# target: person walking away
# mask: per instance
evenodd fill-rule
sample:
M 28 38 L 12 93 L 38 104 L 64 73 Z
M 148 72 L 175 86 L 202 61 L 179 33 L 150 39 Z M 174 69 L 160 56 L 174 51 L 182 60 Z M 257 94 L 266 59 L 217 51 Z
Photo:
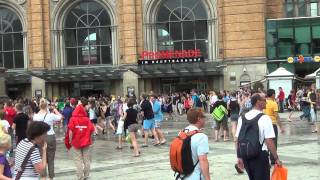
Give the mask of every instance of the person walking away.
M 179 115 L 181 116 L 183 112 L 183 99 L 184 97 L 180 95 L 179 94 L 177 102 L 178 110 Z M 159 103 L 161 104 L 160 101 Z
M 200 99 L 201 104 L 202 102 L 202 107 L 204 110 L 204 112 L 207 112 L 207 100 L 206 95 L 202 92 L 199 97 Z
M 192 100 L 189 94 L 187 94 L 185 99 L 183 103 L 184 104 L 184 108 L 187 114 L 188 110 L 192 107 Z
M 215 126 L 215 141 L 218 142 L 219 140 L 219 131 L 222 125 L 224 141 L 229 141 L 227 133 L 228 131 L 228 120 L 227 113 L 223 116 L 222 120 L 218 121 L 219 120 L 215 119 L 216 123 Z M 218 99 L 213 106 L 213 111 L 220 106 L 223 106 L 226 110 L 227 108 L 227 104 L 223 101 L 223 97 L 220 93 L 218 96 Z
M 316 104 L 317 100 L 316 93 L 314 89 L 313 88 L 309 96 L 310 103 L 311 107 L 310 105 L 310 111 L 311 121 L 315 127 L 315 128 L 312 132 L 312 133 L 316 133 L 318 132 L 317 127 L 317 107 L 316 107 L 317 105 Z
M 141 97 L 142 101 L 141 106 L 141 112 L 144 118 L 143 122 L 144 136 L 144 145 L 143 143 L 142 147 L 148 147 L 148 131 L 151 130 L 154 136 L 155 140 L 155 146 L 160 145 L 160 143 L 156 132 L 155 129 L 154 113 L 153 112 L 152 105 L 148 99 L 147 101 L 147 95 L 145 94 L 144 93 Z
M 26 133 L 28 125 L 28 124 L 30 121 L 29 116 L 23 112 L 23 105 L 21 103 L 17 103 L 15 106 L 15 111 L 16 109 L 17 114 L 13 120 L 13 124 L 12 127 L 15 132 L 16 138 L 16 145 L 22 140 L 26 138 Z
M 0 133 L 4 133 L 9 134 L 9 130 L 10 126 L 8 122 L 8 120 L 7 122 L 4 118 L 5 116 L 5 112 L 2 110 L 0 110 Z
M 231 94 L 230 99 L 227 105 L 228 106 L 228 110 L 230 113 L 231 126 L 232 130 L 230 131 L 232 131 L 232 135 L 235 142 L 235 135 L 237 126 L 237 122 L 239 117 L 240 107 L 238 101 L 236 97 L 236 93 L 235 92 Z
M 310 101 L 308 97 L 308 94 L 306 93 L 304 93 L 300 103 L 301 104 L 301 108 L 303 113 L 304 114 L 300 115 L 300 120 L 303 120 L 303 118 L 307 119 L 309 123 L 311 119 L 310 112 Z
M 8 132 L 11 137 L 11 148 L 9 152 L 10 156 L 10 158 L 13 158 L 13 150 L 14 136 L 12 127 L 13 123 L 13 120 L 16 115 L 16 112 L 14 108 L 11 100 L 9 100 L 5 102 L 4 109 L 5 114 L 4 119 L 8 122 L 10 126 L 8 130 Z
M 127 104 L 128 107 L 124 113 L 124 115 L 123 117 L 125 121 L 125 125 L 126 123 L 128 127 L 129 134 L 133 148 L 134 152 L 134 157 L 138 157 L 140 156 L 140 152 L 139 147 L 137 140 L 137 133 L 139 129 L 139 126 L 137 120 L 138 112 L 137 110 L 133 108 L 133 106 L 135 103 L 133 99 L 130 99 L 128 103 Z
M 248 112 L 240 117 L 238 121 L 236 136 L 237 139 L 236 144 L 237 149 L 238 165 L 241 168 L 245 168 L 249 178 L 249 180 L 270 180 L 270 172 L 269 155 L 268 150 L 275 158 L 275 162 L 278 166 L 282 164 L 279 158 L 273 139 L 275 136 L 274 131 L 272 125 L 272 121 L 270 117 L 262 113 L 262 110 L 265 109 L 266 103 L 266 99 L 264 94 L 253 94 L 251 98 L 253 109 Z M 250 143 L 256 144 L 256 146 L 250 146 L 248 150 L 248 147 L 245 141 L 249 139 Z M 257 153 L 250 153 L 255 152 Z
M 284 108 L 285 94 L 282 88 L 283 87 L 279 87 L 279 93 L 277 98 L 279 102 L 279 105 L 280 109 L 279 107 L 280 111 L 278 112 L 283 113 L 284 112 Z
M 33 116 L 33 120 L 35 121 L 39 121 L 47 123 L 50 127 L 50 129 L 47 133 L 46 141 L 47 145 L 47 159 L 48 165 L 49 179 L 53 179 L 55 177 L 54 168 L 54 164 L 56 148 L 56 138 L 54 128 L 54 124 L 61 121 L 62 120 L 62 116 L 59 111 L 55 108 L 52 111 L 52 113 L 48 112 L 48 105 L 46 100 L 41 98 L 39 106 L 40 110 L 38 113 Z M 46 177 L 46 173 L 45 171 L 43 175 L 41 176 Z
M 6 153 L 11 147 L 11 139 L 10 135 L 3 133 L 4 134 L 0 134 L 0 179 L 3 180 L 11 180 L 12 177 L 11 168 L 8 161 L 6 157 Z
M 291 90 L 289 95 L 288 98 L 288 111 L 290 112 L 288 117 L 288 121 L 291 122 L 292 122 L 292 119 L 291 118 L 295 109 L 296 109 L 296 95 L 294 91 L 295 90 Z
M 272 122 L 272 124 L 275 136 L 274 141 L 275 148 L 277 149 L 278 135 L 278 126 L 280 127 L 281 133 L 284 133 L 284 130 L 281 123 L 280 118 L 278 114 L 278 106 L 275 99 L 275 90 L 273 89 L 268 89 L 267 91 L 267 95 L 265 109 L 263 110 L 265 114 L 271 118 Z M 276 160 L 276 158 L 272 155 L 274 154 L 270 154 L 271 165 L 274 165 Z
M 66 102 L 66 103 L 62 111 L 63 118 L 63 122 L 64 132 L 66 132 L 66 129 L 68 125 L 70 119 L 72 115 L 73 109 L 70 105 L 70 102 Z
M 92 143 L 91 137 L 95 130 L 93 125 L 88 117 L 87 110 L 89 110 L 90 106 L 86 98 L 82 98 L 80 103 L 75 109 L 73 113 L 68 126 L 68 130 L 66 134 L 65 140 L 65 144 L 68 150 L 71 149 L 70 153 L 74 160 L 76 167 L 76 180 L 88 180 L 90 172 L 90 155 L 89 150 Z
M 189 125 L 183 130 L 186 132 L 198 131 L 201 133 L 198 133 L 194 134 L 191 138 L 191 146 L 192 160 L 195 167 L 194 168 L 193 173 L 183 178 L 185 180 L 194 180 L 199 179 L 208 180 L 212 179 L 210 177 L 209 162 L 207 157 L 209 152 L 209 149 L 208 136 L 202 132 L 201 131 L 205 126 L 206 117 L 202 111 L 198 109 L 190 109 L 187 114 L 187 119 L 189 123 Z
M 202 104 L 198 95 L 196 91 L 193 89 L 192 91 L 191 89 L 192 106 L 193 108 L 203 110 L 202 108 Z
M 162 145 L 166 143 L 166 140 L 164 135 L 161 129 L 161 124 L 163 120 L 163 115 L 161 109 L 161 105 L 156 96 L 155 95 L 151 95 L 150 98 L 150 100 L 153 105 L 153 109 L 155 124 L 155 130 L 159 138 L 160 144 Z
M 47 123 L 39 121 L 34 121 L 29 124 L 27 131 L 27 138 L 21 140 L 16 149 L 15 160 L 15 168 L 14 168 L 16 176 L 15 179 L 25 180 L 39 180 L 41 174 L 46 170 L 47 162 L 47 145 L 45 140 L 47 133 L 50 129 L 50 127 Z M 41 154 L 40 156 L 40 152 L 42 152 Z
M 98 108 L 97 110 L 95 99 L 90 99 L 89 102 L 90 107 L 89 112 L 89 118 L 92 123 L 93 123 L 95 130 L 94 136 L 95 135 L 97 135 L 98 129 L 97 131 L 97 126 L 96 126 L 98 122 Z

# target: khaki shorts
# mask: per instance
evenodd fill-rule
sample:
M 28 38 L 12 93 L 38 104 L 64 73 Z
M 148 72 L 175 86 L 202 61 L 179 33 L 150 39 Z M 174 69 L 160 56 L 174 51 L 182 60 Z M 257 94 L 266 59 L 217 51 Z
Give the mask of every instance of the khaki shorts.
M 132 124 L 128 126 L 128 131 L 131 132 L 137 132 L 139 129 L 139 125 L 137 124 Z

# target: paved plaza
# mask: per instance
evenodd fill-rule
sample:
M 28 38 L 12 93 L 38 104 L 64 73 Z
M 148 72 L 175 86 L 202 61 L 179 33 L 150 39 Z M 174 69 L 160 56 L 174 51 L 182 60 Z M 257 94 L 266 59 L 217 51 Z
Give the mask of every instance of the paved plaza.
M 107 135 L 103 137 L 99 136 L 92 147 L 92 154 L 91 179 L 104 180 L 104 179 L 121 180 L 168 180 L 173 179 L 174 172 L 170 169 L 169 156 L 169 143 L 159 147 L 150 146 L 141 150 L 142 156 L 137 158 L 133 157 L 133 154 L 130 149 L 128 144 L 125 143 L 124 149 L 120 151 L 115 149 L 117 144 L 113 135 Z M 286 133 L 280 134 L 278 151 L 280 158 L 288 169 L 288 180 L 320 180 L 320 160 L 319 135 L 311 133 L 311 126 L 305 121 L 298 120 L 298 113 L 294 114 L 294 121 L 290 123 L 286 121 L 287 113 L 282 113 L 281 118 L 285 126 Z M 209 158 L 211 177 L 216 180 L 244 180 L 248 179 L 246 175 L 238 175 L 233 167 L 236 161 L 234 142 L 213 142 L 211 125 L 212 121 L 209 122 L 206 131 L 209 136 L 210 151 Z M 61 137 L 58 144 L 58 149 L 56 155 L 55 168 L 57 180 L 65 180 L 74 179 L 75 175 L 75 168 L 71 157 L 65 148 Z M 185 116 L 181 116 L 171 121 L 164 121 L 164 130 L 168 138 L 168 143 L 175 136 L 178 130 L 186 126 Z M 142 137 L 138 140 L 142 145 Z

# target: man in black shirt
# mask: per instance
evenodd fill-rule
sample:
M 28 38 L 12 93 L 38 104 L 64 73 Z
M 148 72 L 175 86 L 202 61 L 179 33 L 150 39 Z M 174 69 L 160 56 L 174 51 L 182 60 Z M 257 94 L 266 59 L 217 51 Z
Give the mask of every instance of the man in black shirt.
M 28 116 L 24 113 L 23 112 L 23 105 L 21 103 L 17 103 L 15 106 L 15 107 L 17 114 L 13 120 L 13 129 L 15 130 L 17 139 L 16 140 L 17 145 L 19 142 L 25 138 L 26 138 L 26 132 L 28 125 L 29 120 L 30 120 Z
M 148 139 L 148 131 L 151 130 L 153 134 L 155 139 L 155 144 L 153 145 L 160 145 L 160 143 L 157 134 L 155 130 L 155 123 L 153 110 L 152 105 L 148 99 L 147 100 L 147 95 L 143 94 L 145 95 L 140 96 L 142 101 L 140 105 L 141 105 L 141 109 L 144 121 L 143 119 L 144 140 L 144 145 L 143 143 L 142 147 L 148 147 L 148 143 L 147 145 Z

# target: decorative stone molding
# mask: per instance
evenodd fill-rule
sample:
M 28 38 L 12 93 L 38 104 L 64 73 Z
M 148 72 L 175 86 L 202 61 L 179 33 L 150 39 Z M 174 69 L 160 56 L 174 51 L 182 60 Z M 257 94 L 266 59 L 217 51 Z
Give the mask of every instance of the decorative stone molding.
M 23 5 L 26 1 L 27 0 L 15 0 L 18 4 Z

